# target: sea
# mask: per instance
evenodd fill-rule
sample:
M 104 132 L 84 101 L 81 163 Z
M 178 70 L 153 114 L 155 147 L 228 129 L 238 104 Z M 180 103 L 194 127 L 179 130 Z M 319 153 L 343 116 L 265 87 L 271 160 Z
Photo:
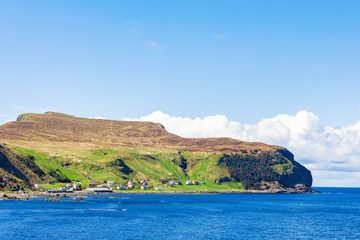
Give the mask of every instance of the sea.
M 32 199 L 27 201 L 18 201 L 12 200 L 0 201 L 0 240 L 43 239 L 89 239 L 93 240 L 102 239 L 213 239 L 360 239 L 360 188 L 313 188 L 323 193 L 303 194 L 194 194 L 190 195 L 150 194 L 137 195 L 133 194 L 103 194 L 98 198 L 89 197 L 79 201 L 68 201 L 51 202 L 41 198 Z M 126 198 L 105 198 L 108 196 Z

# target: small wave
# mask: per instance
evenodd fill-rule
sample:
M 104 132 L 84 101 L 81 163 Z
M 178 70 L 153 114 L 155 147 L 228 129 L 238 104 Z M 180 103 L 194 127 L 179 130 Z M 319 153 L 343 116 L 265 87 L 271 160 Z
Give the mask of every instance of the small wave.
M 127 209 L 95 209 L 92 208 L 88 210 L 95 211 L 127 211 Z

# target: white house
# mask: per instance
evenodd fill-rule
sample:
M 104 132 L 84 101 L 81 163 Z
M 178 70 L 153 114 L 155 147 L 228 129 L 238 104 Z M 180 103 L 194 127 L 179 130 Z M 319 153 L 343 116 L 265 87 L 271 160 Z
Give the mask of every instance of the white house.
M 114 181 L 108 181 L 107 183 L 109 188 L 112 189 L 114 184 Z
M 147 185 L 142 185 L 141 188 L 143 190 L 148 190 L 149 188 L 149 186 Z
M 73 185 L 73 190 L 81 190 L 82 188 L 81 187 L 81 183 L 79 182 L 75 182 Z
M 115 188 L 118 190 L 126 190 L 126 189 L 123 185 L 119 185 Z

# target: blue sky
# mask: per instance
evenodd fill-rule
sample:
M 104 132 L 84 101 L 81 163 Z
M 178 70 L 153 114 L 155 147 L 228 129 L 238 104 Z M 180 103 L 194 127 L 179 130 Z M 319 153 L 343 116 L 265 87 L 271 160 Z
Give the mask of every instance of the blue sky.
M 232 121 L 256 125 L 263 119 L 271 119 L 281 114 L 295 115 L 302 110 L 315 114 L 321 121 L 321 125 L 339 128 L 353 125 L 360 120 L 360 1 L 322 0 L 294 1 L 163 1 L 0 1 L 0 77 L 2 102 L 0 101 L 0 124 L 15 119 L 18 114 L 25 112 L 43 112 L 50 110 L 86 117 L 100 116 L 108 119 L 139 118 L 159 110 L 172 116 L 196 118 L 222 114 Z

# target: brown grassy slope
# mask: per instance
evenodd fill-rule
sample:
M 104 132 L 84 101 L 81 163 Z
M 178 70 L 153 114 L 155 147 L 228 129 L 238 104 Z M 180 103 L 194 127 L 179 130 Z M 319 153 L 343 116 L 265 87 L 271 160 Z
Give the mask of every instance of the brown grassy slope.
M 72 116 L 59 113 L 50 112 L 45 114 L 35 114 L 29 113 L 20 115 L 17 121 L 8 123 L 0 126 L 0 143 L 27 143 L 60 147 L 63 146 L 75 146 L 85 148 L 100 148 L 104 147 L 123 148 L 144 148 L 157 149 L 178 150 L 198 152 L 237 152 L 240 150 L 253 150 L 257 149 L 265 151 L 283 149 L 282 147 L 268 145 L 261 143 L 256 143 L 246 142 L 229 138 L 182 138 L 176 135 L 167 132 L 161 124 L 149 122 L 123 121 L 104 120 L 98 119 L 79 118 Z

